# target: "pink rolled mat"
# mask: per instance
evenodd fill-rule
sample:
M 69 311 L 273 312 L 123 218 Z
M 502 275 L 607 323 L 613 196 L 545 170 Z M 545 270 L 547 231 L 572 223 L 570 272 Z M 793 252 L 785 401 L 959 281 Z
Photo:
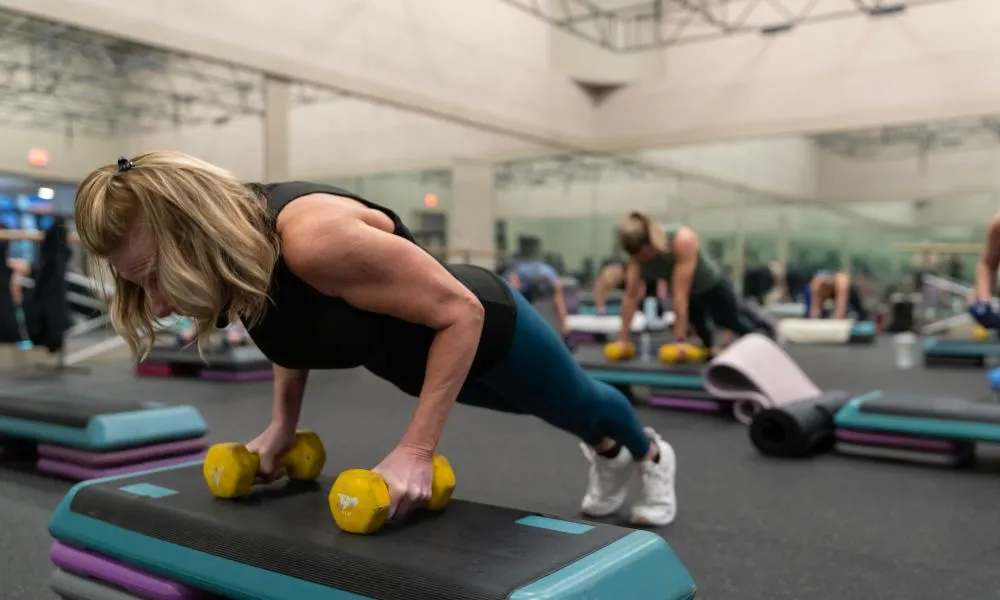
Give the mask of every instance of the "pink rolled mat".
M 781 347 L 764 335 L 753 333 L 741 338 L 713 359 L 704 370 L 704 387 L 714 397 L 732 402 L 734 416 L 740 423 L 749 424 L 753 416 L 759 410 L 781 406 L 797 401 L 820 395 L 820 390 Z

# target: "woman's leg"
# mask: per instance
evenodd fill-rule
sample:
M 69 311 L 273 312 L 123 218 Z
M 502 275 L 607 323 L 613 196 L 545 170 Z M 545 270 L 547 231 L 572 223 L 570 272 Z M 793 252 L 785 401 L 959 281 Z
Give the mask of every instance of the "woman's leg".
M 869 317 L 868 313 L 863 304 L 857 284 L 851 283 L 849 287 L 848 306 L 848 313 L 854 312 L 858 321 L 868 321 Z
M 723 280 L 702 295 L 702 301 L 705 309 L 715 324 L 722 328 L 730 330 L 739 337 L 756 331 L 757 327 L 747 316 L 728 281 Z
M 506 359 L 476 382 L 490 388 L 497 398 L 578 437 L 591 464 L 590 485 L 583 501 L 583 509 L 588 515 L 599 516 L 614 513 L 624 501 L 629 482 L 637 466 L 643 477 L 643 497 L 633 506 L 632 519 L 639 524 L 664 525 L 673 520 L 676 508 L 673 482 L 676 462 L 672 448 L 653 430 L 642 426 L 632 406 L 621 392 L 593 378 L 585 372 L 553 330 L 522 296 L 515 293 L 518 313 L 515 335 Z
M 742 301 L 737 298 L 740 312 L 745 319 L 754 325 L 757 331 L 766 335 L 773 340 L 778 341 L 778 337 L 777 322 L 772 319 L 761 307 L 761 305 L 753 305 L 746 301 Z
M 714 340 L 714 334 L 705 305 L 704 299 L 699 296 L 692 296 L 689 301 L 688 310 L 688 318 L 689 326 L 694 329 L 695 333 L 701 340 L 705 348 L 709 349 L 713 348 Z

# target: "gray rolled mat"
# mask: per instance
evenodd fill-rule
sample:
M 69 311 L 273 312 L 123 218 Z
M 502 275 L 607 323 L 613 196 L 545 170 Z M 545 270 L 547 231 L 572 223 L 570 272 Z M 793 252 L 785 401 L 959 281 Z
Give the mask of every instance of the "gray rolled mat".
M 801 400 L 819 396 L 821 391 L 788 355 L 775 342 L 763 335 L 754 333 L 742 337 L 710 362 L 704 372 L 704 388 L 716 398 L 732 402 L 734 418 L 748 426 L 756 413 L 763 409 L 779 407 Z
M 55 593 L 65 600 L 141 600 L 140 598 L 92 580 L 68 573 L 57 568 L 50 577 L 50 586 Z

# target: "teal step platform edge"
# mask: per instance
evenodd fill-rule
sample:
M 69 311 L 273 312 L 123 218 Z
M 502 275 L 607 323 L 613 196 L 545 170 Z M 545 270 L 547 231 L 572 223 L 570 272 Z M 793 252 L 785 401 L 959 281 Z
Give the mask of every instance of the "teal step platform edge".
M 853 323 L 851 330 L 851 335 L 854 337 L 872 337 L 876 335 L 877 331 L 874 323 L 870 321 L 861 321 Z
M 93 451 L 104 451 L 150 444 L 166 441 L 201 437 L 207 433 L 208 426 L 197 408 L 187 405 L 159 407 L 142 410 L 102 415 L 90 418 L 85 429 L 15 418 L 0 417 L 0 434 L 45 443 L 55 444 Z
M 1000 442 L 1000 425 L 991 423 L 903 416 L 899 415 L 864 412 L 862 408 L 865 402 L 877 399 L 884 395 L 884 391 L 876 391 L 851 399 L 835 416 L 835 423 L 838 428 L 884 431 L 938 438 L 992 442 Z
M 1000 356 L 1000 343 L 982 342 L 936 338 L 924 338 L 923 345 L 925 354 L 941 356 L 961 357 Z
M 598 380 L 613 385 L 634 385 L 658 387 L 682 390 L 704 390 L 704 379 L 698 375 L 662 373 L 653 371 L 640 372 L 636 371 L 617 371 L 609 369 L 585 369 L 589 375 Z
M 577 310 L 577 314 L 586 315 L 597 315 L 598 313 L 595 306 L 591 305 L 580 305 Z M 605 309 L 604 315 L 611 316 L 620 316 L 620 305 L 616 305 L 608 304 Z

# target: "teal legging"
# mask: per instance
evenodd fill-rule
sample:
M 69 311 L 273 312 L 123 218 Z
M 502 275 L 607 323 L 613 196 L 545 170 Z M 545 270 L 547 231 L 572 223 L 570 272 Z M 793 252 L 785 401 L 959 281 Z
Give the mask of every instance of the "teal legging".
M 627 448 L 637 461 L 646 457 L 650 442 L 627 398 L 618 390 L 589 376 L 568 350 L 564 341 L 520 293 L 513 291 L 517 312 L 515 333 L 506 357 L 489 372 L 465 385 L 458 399 L 460 403 L 512 413 L 534 415 L 558 428 L 578 436 L 585 443 L 593 446 L 609 437 Z

